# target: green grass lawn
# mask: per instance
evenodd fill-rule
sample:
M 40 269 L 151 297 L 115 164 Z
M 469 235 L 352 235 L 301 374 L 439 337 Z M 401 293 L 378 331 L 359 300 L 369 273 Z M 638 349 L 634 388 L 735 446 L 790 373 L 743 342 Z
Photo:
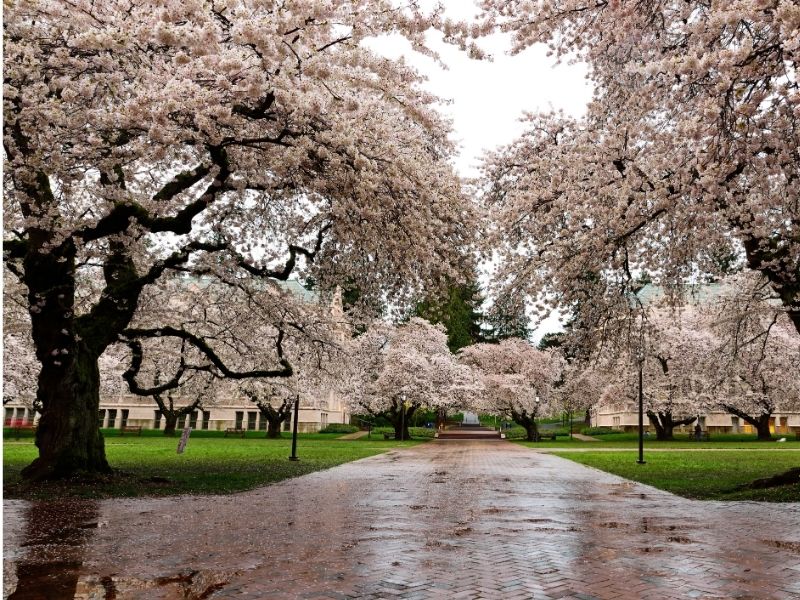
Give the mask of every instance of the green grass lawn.
M 676 434 L 674 441 L 658 441 L 649 436 L 645 438 L 645 449 L 658 450 L 701 449 L 734 449 L 739 448 L 757 451 L 763 450 L 786 449 L 800 450 L 800 442 L 793 436 L 786 436 L 787 442 L 777 442 L 780 437 L 776 435 L 773 441 L 759 442 L 755 434 L 712 434 L 711 440 L 704 442 L 691 441 L 689 434 Z M 596 436 L 597 442 L 582 442 L 575 439 L 571 440 L 566 436 L 559 436 L 555 442 L 542 442 L 536 443 L 519 441 L 531 447 L 554 447 L 563 446 L 580 450 L 603 449 L 625 449 L 638 447 L 638 434 L 634 432 L 628 433 L 620 432 Z
M 749 448 L 694 452 L 674 448 L 675 452 L 645 452 L 646 465 L 636 464 L 637 451 L 564 452 L 554 451 L 556 455 L 630 479 L 690 498 L 722 500 L 755 500 L 775 502 L 800 502 L 800 484 L 783 486 L 762 490 L 737 490 L 737 487 L 755 480 L 772 476 L 800 466 L 800 451 L 788 449 L 775 449 L 776 444 L 750 443 Z
M 375 437 L 355 440 L 339 440 L 340 434 L 300 434 L 298 441 L 298 462 L 288 461 L 291 450 L 291 436 L 285 433 L 277 440 L 265 439 L 264 432 L 248 432 L 246 439 L 236 437 L 224 438 L 220 432 L 193 432 L 184 454 L 175 453 L 179 437 L 166 437 L 152 430 L 141 436 L 120 436 L 115 431 L 104 431 L 107 457 L 112 467 L 119 471 L 114 476 L 98 480 L 29 486 L 20 480 L 19 471 L 38 455 L 30 433 L 17 440 L 6 432 L 3 445 L 4 491 L 6 498 L 49 498 L 67 495 L 92 498 L 168 495 L 192 493 L 205 494 L 223 494 L 239 491 L 301 475 L 381 453 L 396 447 L 406 447 L 418 444 L 420 440 L 397 442 Z

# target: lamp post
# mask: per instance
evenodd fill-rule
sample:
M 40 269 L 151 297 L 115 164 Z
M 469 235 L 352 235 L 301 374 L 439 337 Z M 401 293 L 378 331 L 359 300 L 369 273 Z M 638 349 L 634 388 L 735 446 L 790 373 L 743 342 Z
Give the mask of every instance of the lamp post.
M 401 394 L 401 441 L 404 441 L 405 437 L 405 394 Z
M 299 460 L 296 453 L 297 445 L 299 406 L 299 393 L 296 397 L 294 405 L 293 425 L 292 440 L 292 448 L 291 455 L 288 460 L 295 461 Z
M 643 451 L 644 445 L 644 422 L 643 399 L 643 371 L 644 355 L 643 351 L 640 347 L 637 351 L 638 375 L 638 448 L 639 452 L 637 464 L 645 464 Z

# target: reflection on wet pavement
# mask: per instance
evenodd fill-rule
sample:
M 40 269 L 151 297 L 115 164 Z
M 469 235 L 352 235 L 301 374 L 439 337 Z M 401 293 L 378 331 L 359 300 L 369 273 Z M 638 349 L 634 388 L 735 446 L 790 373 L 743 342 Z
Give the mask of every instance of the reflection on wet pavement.
M 7 521 L 9 516 L 23 524 L 22 531 L 17 531 L 19 548 L 14 554 L 16 558 L 12 566 L 9 555 L 4 551 L 4 591 L 9 600 L 39 600 L 43 598 L 71 598 L 75 597 L 86 544 L 90 543 L 93 529 L 98 526 L 99 509 L 97 501 L 54 501 L 56 502 L 11 503 L 5 507 Z
M 15 574 L 4 582 L 5 598 L 149 599 L 252 598 L 565 598 L 719 598 L 800 599 L 800 506 L 689 501 L 561 459 L 503 442 L 435 442 L 362 460 L 246 493 L 222 497 L 190 497 L 58 503 L 5 502 L 5 569 Z

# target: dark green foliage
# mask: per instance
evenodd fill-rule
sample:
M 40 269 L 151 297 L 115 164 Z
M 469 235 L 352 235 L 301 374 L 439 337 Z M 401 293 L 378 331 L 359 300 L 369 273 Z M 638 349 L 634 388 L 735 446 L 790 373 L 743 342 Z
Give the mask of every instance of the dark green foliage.
M 432 428 L 416 427 L 409 427 L 408 430 L 411 439 L 418 438 L 433 438 L 436 432 L 436 430 Z M 374 436 L 382 436 L 385 434 L 392 436 L 395 434 L 395 429 L 391 427 L 378 427 L 373 429 L 371 433 Z
M 538 349 L 543 350 L 554 348 L 560 349 L 564 348 L 566 335 L 564 332 L 557 332 L 555 333 L 548 333 L 543 336 L 538 345 Z
M 340 433 L 345 434 L 354 433 L 360 430 L 356 425 L 341 424 L 335 423 L 329 425 L 322 429 L 321 429 L 319 433 Z
M 609 427 L 585 427 L 580 430 L 580 434 L 591 436 L 605 435 L 607 434 L 620 433 Z
M 486 323 L 489 329 L 485 335 L 486 341 L 498 342 L 504 339 L 513 338 L 529 339 L 531 331 L 529 319 L 525 312 L 524 305 L 518 305 L 498 299 L 486 317 Z
M 479 308 L 483 301 L 478 284 L 473 282 L 462 285 L 455 285 L 448 287 L 446 298 L 428 298 L 418 303 L 414 310 L 414 314 L 435 324 L 440 323 L 445 326 L 448 337 L 448 346 L 451 352 L 455 353 L 461 348 L 483 341 L 481 323 L 483 318 Z

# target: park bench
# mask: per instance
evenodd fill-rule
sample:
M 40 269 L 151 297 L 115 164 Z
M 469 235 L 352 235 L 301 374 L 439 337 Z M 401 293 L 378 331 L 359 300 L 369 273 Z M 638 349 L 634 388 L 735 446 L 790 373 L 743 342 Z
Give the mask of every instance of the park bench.
M 246 430 L 234 427 L 230 427 L 225 430 L 224 438 L 230 435 L 237 435 L 244 439 Z
M 698 434 L 696 433 L 692 433 L 689 438 L 690 441 L 710 441 L 710 435 L 708 431 L 703 431 Z
M 125 433 L 137 434 L 135 435 L 141 436 L 142 430 L 142 426 L 129 426 L 128 425 L 120 427 L 120 431 L 119 435 L 123 437 Z
M 537 432 L 534 441 L 541 441 L 547 439 L 554 441 L 556 440 L 556 432 Z

